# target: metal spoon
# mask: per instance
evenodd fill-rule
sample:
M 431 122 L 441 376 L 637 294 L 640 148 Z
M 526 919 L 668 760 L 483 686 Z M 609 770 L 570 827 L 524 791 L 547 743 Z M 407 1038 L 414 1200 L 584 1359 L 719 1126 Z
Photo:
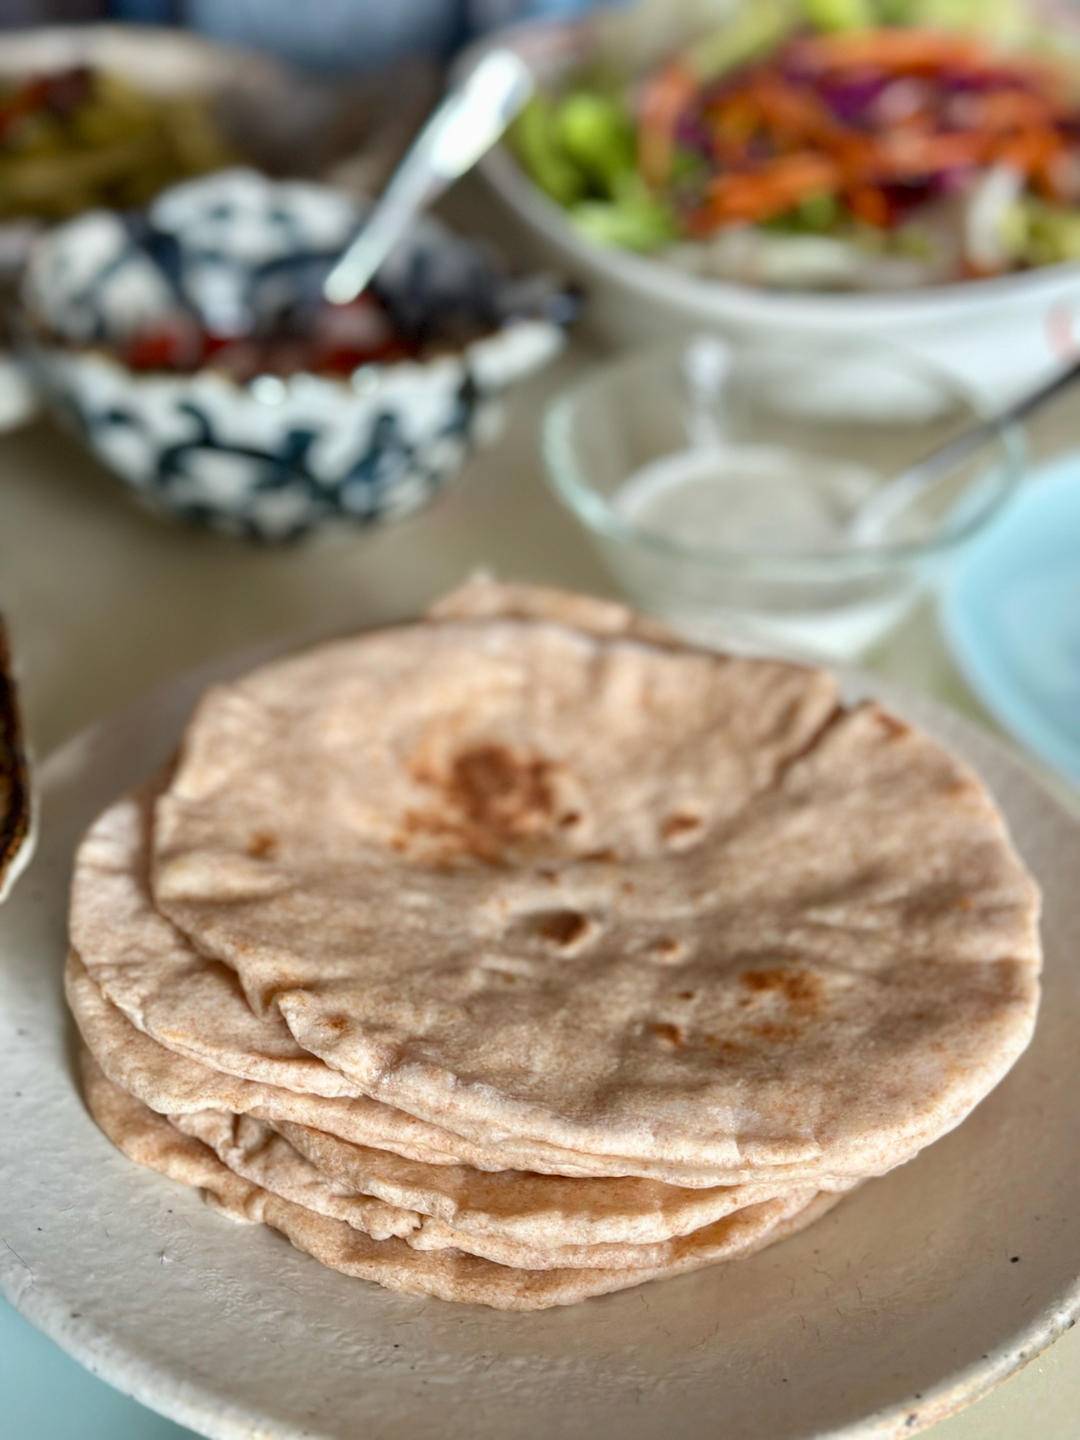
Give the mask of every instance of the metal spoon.
M 850 514 L 845 525 L 846 538 L 854 545 L 868 545 L 879 541 L 883 529 L 890 519 L 925 493 L 954 470 L 956 466 L 993 440 L 1005 427 L 1022 420 L 1080 379 L 1080 357 L 1054 376 L 995 414 L 983 419 L 891 479 L 875 491 Z
M 347 305 L 362 292 L 397 243 L 410 228 L 417 215 L 466 172 L 494 145 L 531 95 L 535 83 L 524 61 L 509 48 L 490 51 L 459 87 L 451 91 L 437 107 L 410 148 L 359 233 L 332 267 L 322 286 L 323 297 L 332 304 Z

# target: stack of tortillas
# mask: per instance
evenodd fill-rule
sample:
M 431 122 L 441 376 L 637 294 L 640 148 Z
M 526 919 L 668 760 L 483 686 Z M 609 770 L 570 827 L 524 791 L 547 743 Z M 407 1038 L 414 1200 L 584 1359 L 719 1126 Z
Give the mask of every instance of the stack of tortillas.
M 1038 896 L 985 789 L 960 760 L 872 703 L 845 709 L 828 673 L 776 661 L 726 657 L 684 646 L 614 604 L 478 580 L 440 604 L 426 621 L 326 644 L 209 691 L 195 710 L 174 766 L 100 815 L 77 853 L 67 992 L 86 1046 L 86 1098 L 101 1127 L 130 1157 L 198 1188 L 230 1215 L 266 1222 L 326 1265 L 401 1290 L 520 1309 L 559 1304 L 747 1254 L 808 1224 L 856 1183 L 901 1164 L 956 1125 L 1004 1075 L 1030 1039 L 1038 1001 Z

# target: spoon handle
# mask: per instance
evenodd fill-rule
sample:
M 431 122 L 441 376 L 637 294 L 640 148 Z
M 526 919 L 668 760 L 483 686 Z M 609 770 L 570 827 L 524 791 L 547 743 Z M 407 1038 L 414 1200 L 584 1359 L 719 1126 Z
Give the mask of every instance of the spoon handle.
M 1080 356 L 1052 377 L 991 416 L 981 420 L 892 479 L 858 509 L 850 525 L 851 538 L 858 543 L 876 539 L 885 523 L 956 466 L 994 439 L 1005 427 L 1024 419 L 1080 379 Z
M 330 303 L 347 304 L 358 296 L 412 223 L 416 215 L 477 162 L 498 139 L 532 93 L 534 81 L 524 61 L 508 48 L 491 51 L 475 68 L 460 87 L 450 92 L 436 108 L 405 156 L 361 230 L 331 270 L 324 283 L 323 294 Z

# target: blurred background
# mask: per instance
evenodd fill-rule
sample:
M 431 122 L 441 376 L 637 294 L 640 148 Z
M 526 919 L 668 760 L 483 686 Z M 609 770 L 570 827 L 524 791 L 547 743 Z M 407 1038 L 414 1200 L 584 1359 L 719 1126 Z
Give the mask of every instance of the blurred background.
M 947 701 L 1022 750 L 1061 795 L 1080 789 L 1080 414 L 1074 382 L 1080 309 L 1080 6 L 1065 0 L 500 0 L 318 0 L 0 0 L 0 607 L 10 632 L 32 751 L 39 756 L 123 702 L 218 653 L 410 616 L 473 569 L 623 596 L 694 640 L 853 665 Z M 112 1440 L 183 1433 L 91 1379 L 0 1302 L 0 1410 L 13 1435 Z M 940 1426 L 941 1440 L 1016 1440 L 1033 1415 L 1047 1440 L 1072 1436 L 1080 1402 L 1080 1345 L 1070 1337 L 1001 1392 Z M 374 237 L 390 237 L 357 293 L 328 299 L 327 278 L 352 242 Z M 514 83 L 489 135 L 470 78 L 492 53 Z M 455 145 L 438 147 L 424 127 L 446 91 L 460 100 Z

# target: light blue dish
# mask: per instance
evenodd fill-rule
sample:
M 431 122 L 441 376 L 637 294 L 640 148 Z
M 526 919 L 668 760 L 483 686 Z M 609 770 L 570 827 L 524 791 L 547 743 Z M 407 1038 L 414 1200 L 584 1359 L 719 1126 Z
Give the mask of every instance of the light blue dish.
M 0 1434 L 34 1440 L 194 1440 L 193 1433 L 146 1409 L 87 1372 L 0 1299 Z
M 990 527 L 962 552 L 940 598 L 942 630 L 954 661 L 974 691 L 1005 728 L 1042 760 L 1080 786 L 1080 452 L 1072 452 L 1035 472 Z

